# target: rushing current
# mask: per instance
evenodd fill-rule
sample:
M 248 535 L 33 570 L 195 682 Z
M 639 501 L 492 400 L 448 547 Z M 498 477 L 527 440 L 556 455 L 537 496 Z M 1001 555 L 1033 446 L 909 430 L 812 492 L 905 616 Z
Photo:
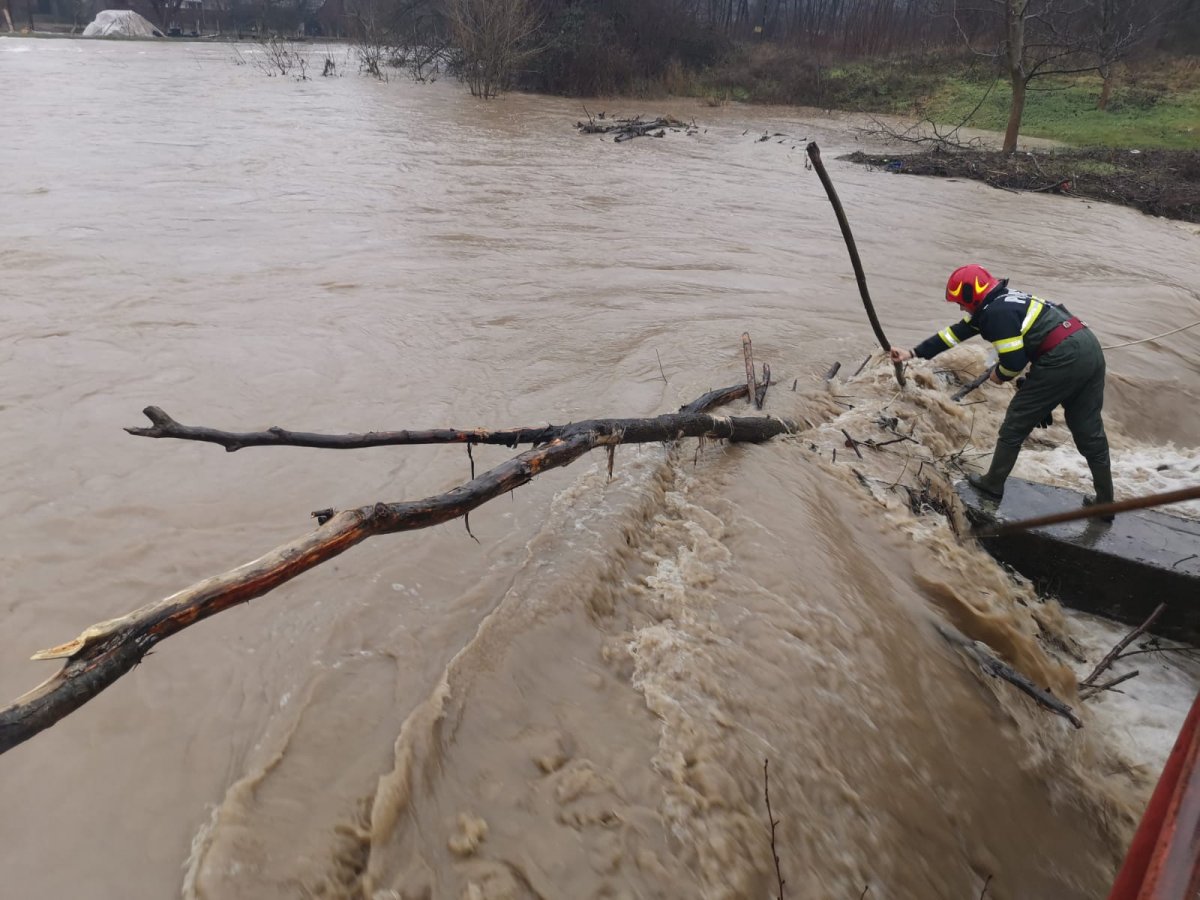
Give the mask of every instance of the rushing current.
M 986 363 L 978 340 L 911 369 L 903 392 L 880 357 L 853 374 L 875 345 L 831 209 L 802 149 L 817 139 L 849 215 L 888 338 L 906 347 L 953 320 L 941 288 L 954 266 L 975 261 L 1083 317 L 1107 346 L 1161 333 L 1200 316 L 1200 230 L 1114 206 L 864 170 L 836 158 L 861 145 L 854 118 L 821 112 L 644 100 L 587 101 L 590 113 L 673 113 L 697 128 L 620 144 L 575 132 L 580 102 L 515 94 L 480 103 L 459 86 L 357 77 L 274 78 L 223 45 L 0 39 L 0 616 L 0 703 L 14 699 L 56 671 L 29 654 L 256 557 L 314 527 L 310 511 L 432 496 L 467 481 L 471 464 L 462 446 L 331 451 L 217 446 L 128 436 L 152 403 L 186 424 L 340 432 L 432 427 L 495 428 L 669 412 L 710 389 L 743 381 L 742 332 L 775 377 L 764 413 L 807 422 L 802 434 L 748 447 L 696 441 L 619 447 L 611 480 L 601 451 L 478 509 L 469 522 L 372 539 L 292 582 L 171 638 L 94 701 L 0 759 L 0 878 L 5 896 L 114 898 L 768 898 L 779 892 L 764 797 L 764 760 L 787 898 L 959 899 L 1082 900 L 1105 894 L 1163 759 L 1141 756 L 1085 704 L 1081 731 L 985 674 L 941 633 L 960 631 L 1074 704 L 1075 621 L 958 537 L 942 514 L 956 462 L 986 462 L 1010 388 L 985 387 L 965 406 L 949 402 L 954 383 Z M 1200 464 L 1200 329 L 1109 352 L 1108 418 L 1118 497 L 1194 483 Z M 1088 472 L 1061 423 L 1033 437 L 1014 474 L 1085 490 Z M 855 456 L 841 433 L 885 441 L 889 418 L 909 440 Z M 486 446 L 473 453 L 481 471 L 514 452 Z M 933 498 L 916 515 L 907 488 Z

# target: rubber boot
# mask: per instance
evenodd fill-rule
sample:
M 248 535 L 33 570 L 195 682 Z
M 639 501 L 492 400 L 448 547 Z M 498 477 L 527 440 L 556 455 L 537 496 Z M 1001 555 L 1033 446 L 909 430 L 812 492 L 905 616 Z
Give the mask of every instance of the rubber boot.
M 997 501 L 1002 500 L 1005 482 L 1015 464 L 1020 451 L 1020 447 L 1013 447 L 1003 444 L 997 444 L 987 473 L 981 476 L 972 474 L 968 476 L 968 482 L 979 492 Z
M 1098 505 L 1112 503 L 1114 499 L 1114 491 L 1110 463 L 1106 460 L 1099 463 L 1088 462 L 1092 475 L 1096 495 L 1085 498 L 1084 506 Z M 1103 521 L 1108 522 L 1114 521 L 1115 515 L 1111 514 L 1097 517 Z

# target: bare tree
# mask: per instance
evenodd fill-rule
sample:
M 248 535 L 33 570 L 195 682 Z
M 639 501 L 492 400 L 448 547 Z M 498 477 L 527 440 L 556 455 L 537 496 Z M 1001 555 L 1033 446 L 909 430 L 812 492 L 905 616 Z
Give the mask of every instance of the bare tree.
M 988 0 L 993 12 L 1003 16 L 999 54 L 1002 58 L 1011 84 L 1012 96 L 1003 144 L 1003 153 L 1015 152 L 1030 82 L 1038 78 L 1093 72 L 1109 79 L 1114 64 L 1125 57 L 1143 38 L 1157 17 L 1159 5 L 1145 0 Z M 978 50 L 967 27 L 963 24 L 959 2 L 954 0 L 952 12 L 960 34 L 973 51 L 982 55 L 997 55 Z M 981 11 L 976 7 L 966 12 Z
M 1090 24 L 1098 62 L 1097 70 L 1103 80 L 1101 93 L 1097 105 L 1098 110 L 1106 110 L 1110 99 L 1117 62 L 1125 58 L 1133 48 L 1143 41 L 1149 30 L 1164 17 L 1169 15 L 1178 4 L 1169 2 L 1156 8 L 1153 2 L 1134 3 L 1129 0 L 1094 0 Z
M 165 32 L 175 19 L 182 4 L 182 0 L 148 0 L 154 12 L 159 27 Z
M 459 77 L 467 83 L 473 96 L 484 98 L 494 97 L 510 86 L 519 68 L 539 52 L 534 41 L 540 22 L 528 0 L 449 0 L 449 17 L 453 41 L 460 55 L 458 61 Z

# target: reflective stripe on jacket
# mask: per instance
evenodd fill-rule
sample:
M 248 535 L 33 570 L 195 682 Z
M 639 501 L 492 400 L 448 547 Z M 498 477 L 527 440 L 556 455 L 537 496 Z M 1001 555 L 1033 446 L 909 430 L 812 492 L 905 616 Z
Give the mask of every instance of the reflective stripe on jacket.
M 1001 380 L 1009 380 L 1017 376 L 1034 357 L 1036 349 L 1053 328 L 1070 318 L 1070 314 L 1062 307 L 1026 293 L 1008 289 L 1007 282 L 1003 282 L 989 296 L 976 314 L 967 316 L 920 343 L 913 351 L 917 357 L 928 359 L 978 334 L 993 344 L 999 356 L 999 373 Z

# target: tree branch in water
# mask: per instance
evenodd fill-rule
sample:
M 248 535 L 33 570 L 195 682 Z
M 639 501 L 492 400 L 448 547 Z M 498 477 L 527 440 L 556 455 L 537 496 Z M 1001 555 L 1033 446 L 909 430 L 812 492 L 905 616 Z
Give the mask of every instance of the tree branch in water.
M 729 418 L 708 415 L 703 411 L 747 394 L 745 384 L 704 395 L 677 414 L 648 419 L 607 419 L 578 423 L 552 432 L 515 429 L 502 433 L 541 443 L 446 493 L 416 501 L 382 502 L 342 511 L 322 510 L 319 528 L 247 563 L 120 617 L 93 625 L 72 641 L 34 654 L 34 660 L 66 659 L 62 670 L 0 711 L 0 754 L 14 747 L 72 713 L 132 669 L 161 641 L 201 620 L 266 593 L 373 536 L 429 527 L 463 516 L 484 503 L 531 481 L 539 472 L 567 465 L 592 449 L 626 443 L 673 440 L 682 437 L 719 437 L 753 443 L 798 430 L 796 423 L 775 417 Z M 229 433 L 178 425 L 163 414 L 155 423 L 156 436 L 225 442 Z M 283 444 L 291 433 L 274 430 L 254 435 L 232 435 L 232 443 L 242 446 L 255 445 L 246 438 L 263 438 L 259 443 Z M 335 436 L 331 444 L 309 441 L 322 436 L 301 435 L 296 445 L 348 447 L 350 436 Z M 410 435 L 458 434 L 471 443 L 478 432 L 394 432 L 407 437 L 390 443 L 414 443 Z
M 1093 685 L 1096 679 L 1120 657 L 1123 650 L 1139 636 L 1148 630 L 1167 608 L 1167 604 L 1162 602 L 1151 614 L 1147 619 L 1118 642 L 1100 662 L 1089 675 L 1078 683 L 1081 688 Z
M 1037 686 L 1027 677 L 998 659 L 981 643 L 972 641 L 944 626 L 936 625 L 937 629 L 947 641 L 961 648 L 974 659 L 987 674 L 1007 681 L 1032 698 L 1041 706 L 1067 719 L 1076 729 L 1084 726 L 1071 707 L 1047 691 Z
M 694 436 L 695 429 L 719 427 L 723 432 L 712 435 L 736 440 L 755 440 L 756 426 L 745 423 L 763 421 L 759 419 L 746 420 L 736 417 L 720 420 L 721 426 L 712 426 L 713 417 L 701 415 L 703 411 L 748 395 L 747 385 L 739 385 L 712 392 L 681 408 L 679 413 L 650 418 L 616 418 L 588 420 L 559 426 L 551 425 L 494 430 L 478 428 L 466 430 L 454 429 L 407 430 L 341 434 L 324 434 L 293 431 L 276 426 L 257 432 L 234 432 L 179 423 L 157 406 L 146 407 L 143 412 L 152 423 L 152 427 L 129 427 L 124 430 L 133 435 L 151 438 L 170 438 L 219 444 L 229 452 L 256 446 L 291 446 L 324 449 L 359 449 L 383 446 L 459 443 L 504 445 L 512 448 L 526 443 L 536 446 L 584 432 L 595 432 L 606 435 L 621 433 L 624 444 L 675 439 L 682 428 L 685 436 Z M 702 416 L 694 422 L 689 417 Z

